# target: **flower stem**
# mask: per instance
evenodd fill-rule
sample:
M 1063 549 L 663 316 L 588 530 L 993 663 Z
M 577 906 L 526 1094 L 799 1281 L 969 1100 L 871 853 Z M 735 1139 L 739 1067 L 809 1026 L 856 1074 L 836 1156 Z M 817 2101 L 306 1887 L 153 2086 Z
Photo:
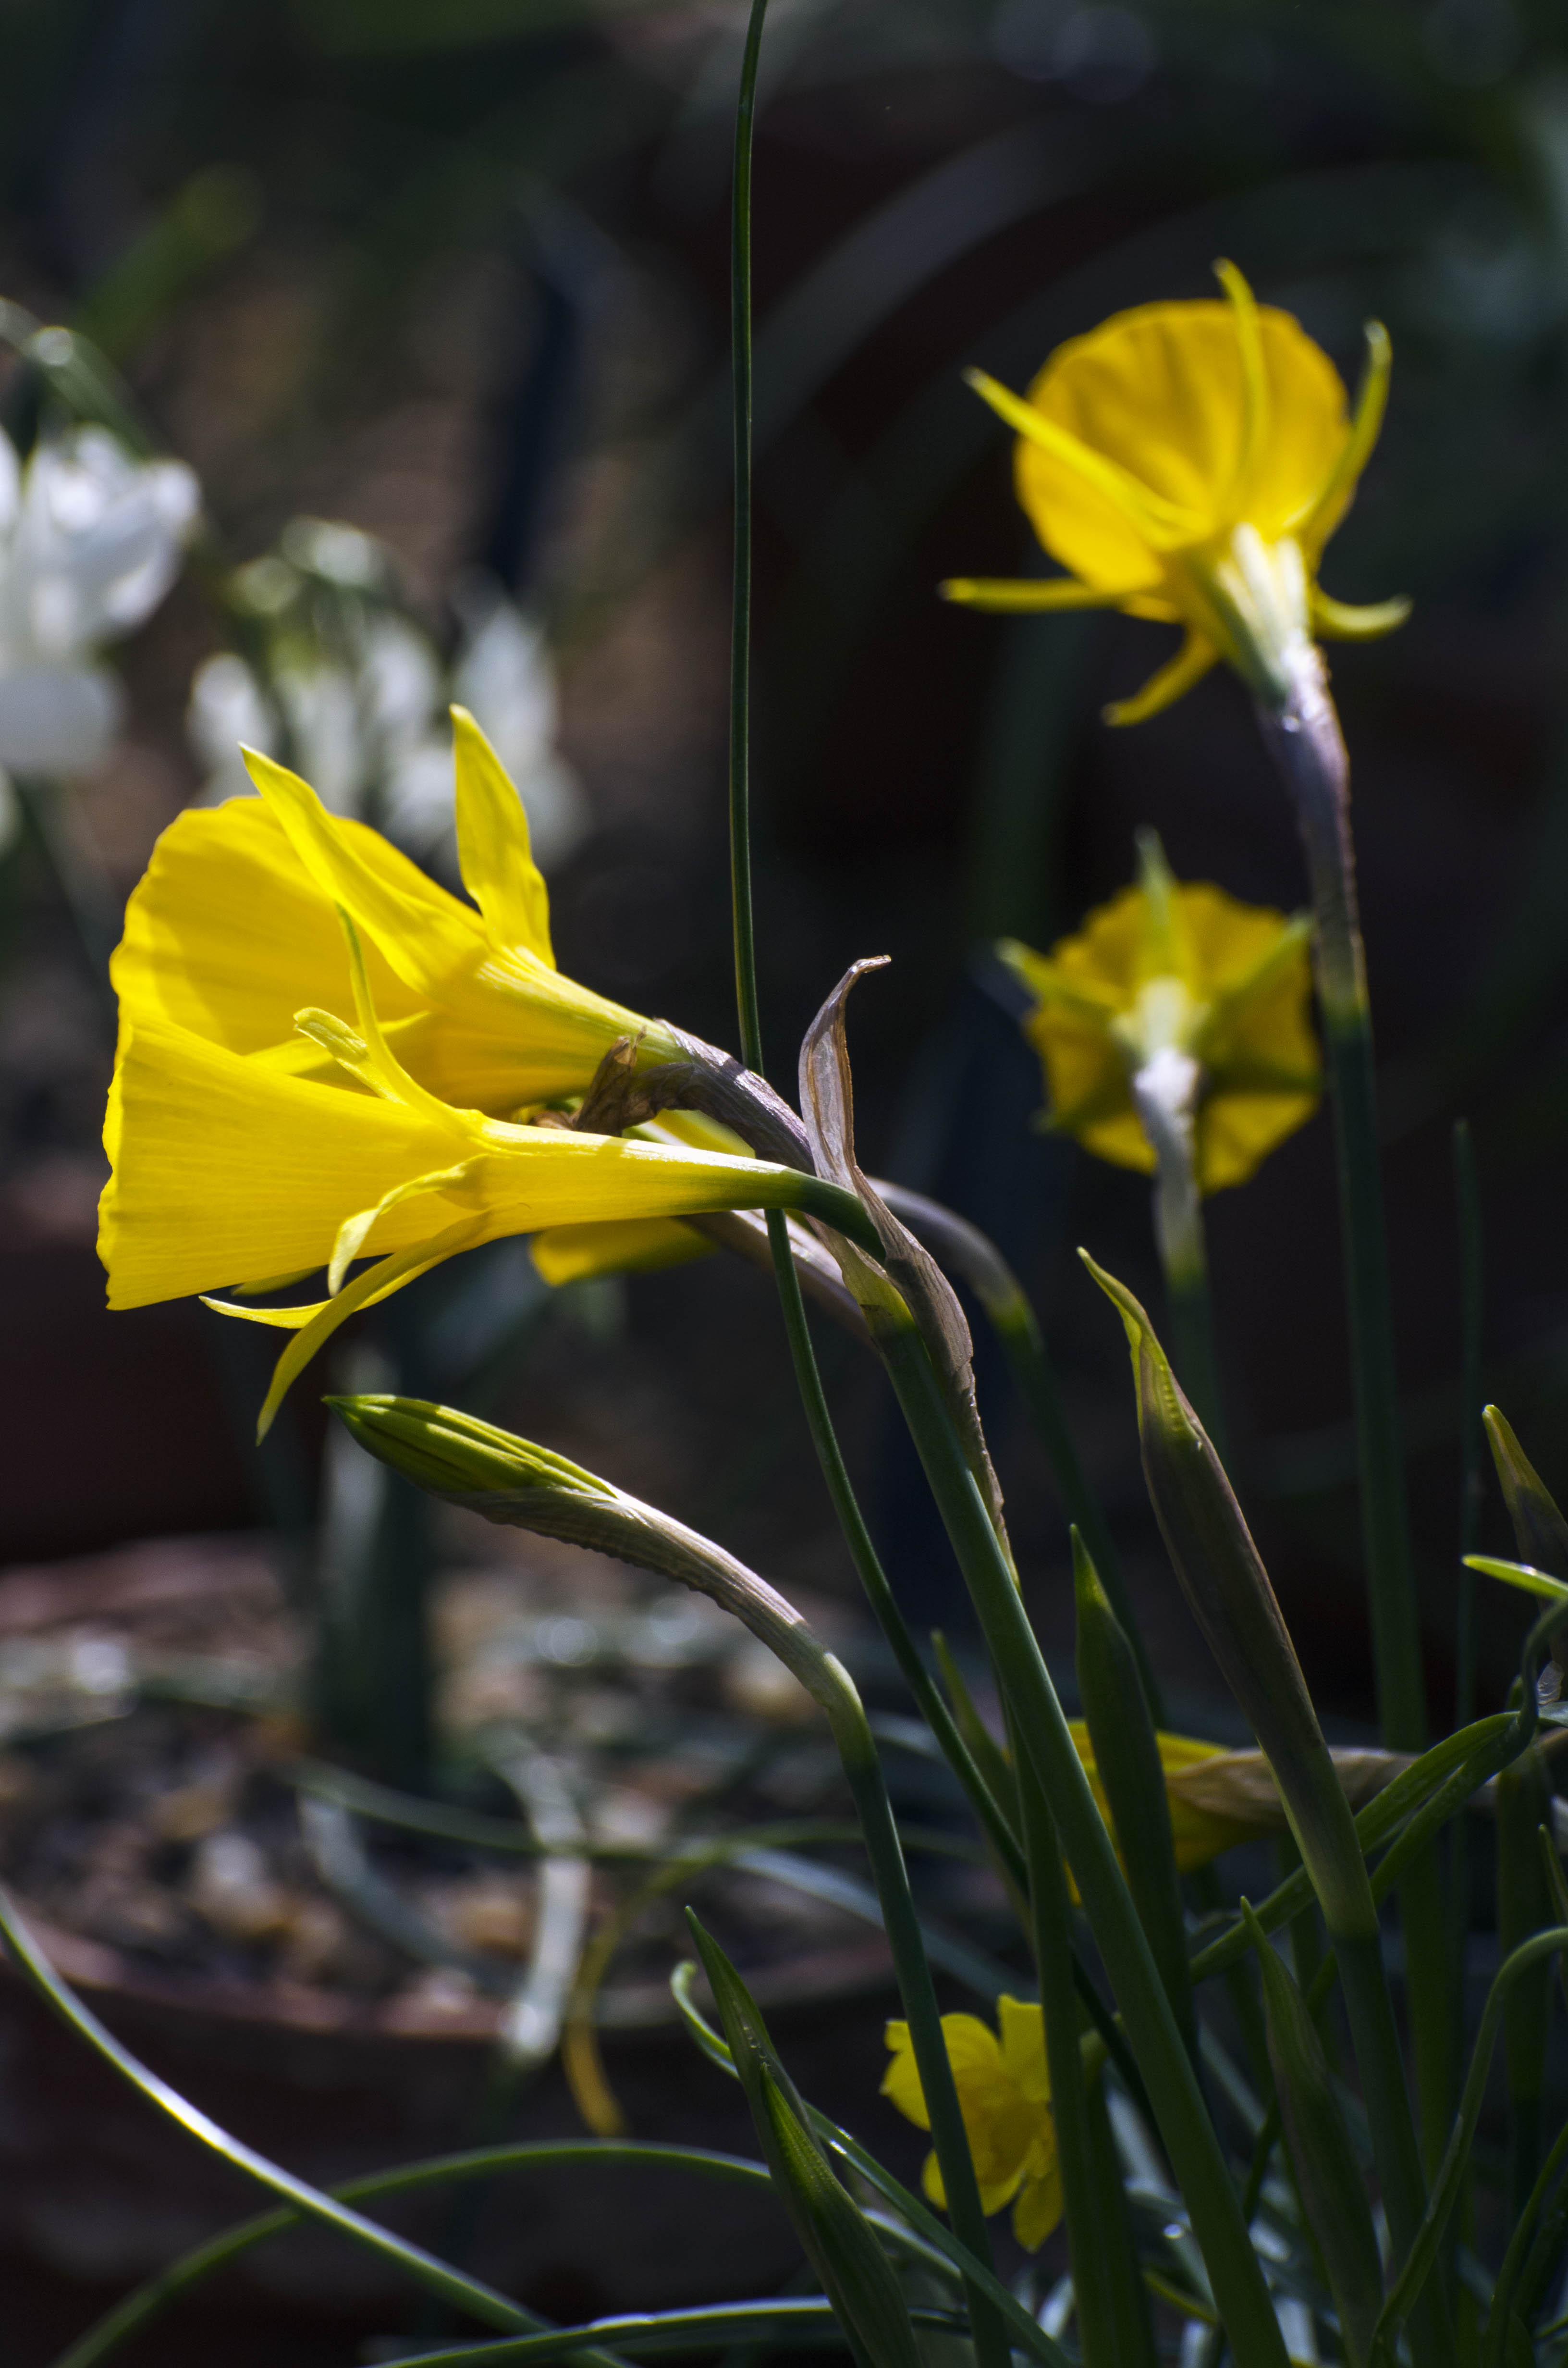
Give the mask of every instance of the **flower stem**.
M 896 1393 L 968 1584 L 1019 1737 L 1032 1760 L 1062 1840 L 1143 2077 L 1161 2136 L 1182 2190 L 1238 2368 L 1285 2368 L 1285 2351 L 1269 2295 L 1174 2016 L 1010 1568 L 953 1429 L 925 1347 L 913 1326 L 891 1332 L 881 1344 Z
M 729 765 L 732 904 L 740 1044 L 746 1067 L 764 1075 L 756 957 L 749 812 L 750 691 L 753 511 L 752 461 L 752 307 L 751 201 L 756 90 L 767 0 L 752 0 L 742 64 L 735 121 L 732 231 L 731 308 L 734 485 Z
M 930 1970 L 910 1888 L 901 1842 L 869 1726 L 854 1690 L 846 1681 L 844 1708 L 832 1713 L 833 1733 L 858 1815 L 919 2073 L 953 2232 L 984 2267 L 992 2267 L 989 2236 Z M 965 2279 L 965 2292 L 979 2368 L 1007 2368 L 1011 2348 L 995 2304 L 972 2281 Z
M 1207 1249 L 1196 1157 L 1196 1105 L 1203 1076 L 1199 1064 L 1191 1056 L 1165 1044 L 1132 1074 L 1130 1087 L 1142 1131 L 1154 1154 L 1153 1228 L 1165 1284 L 1179 1378 L 1223 1463 L 1227 1458 L 1208 1274 Z
M 1142 2321 L 1145 2341 L 1138 2351 L 1126 2347 L 1126 2336 L 1136 2336 L 1138 2318 L 1123 2330 L 1117 2291 L 1119 2250 L 1104 2223 L 1102 2194 L 1090 2118 L 1090 2101 L 1079 2039 L 1079 2012 L 1074 1980 L 1069 1896 L 1059 1837 L 1031 1756 L 1018 1749 L 1016 1736 L 1013 1756 L 1017 1773 L 1028 1862 L 1033 1948 L 1039 1975 L 1057 2158 L 1062 2191 L 1084 2368 L 1153 2368 L 1153 2344 L 1141 2289 L 1130 2298 Z M 1126 2211 L 1119 2193 L 1112 2208 Z
M 1378 1135 L 1372 1032 L 1349 815 L 1348 762 L 1319 652 L 1303 642 L 1292 660 L 1289 694 L 1278 706 L 1259 704 L 1262 731 L 1290 789 L 1303 841 L 1316 919 L 1315 959 L 1335 1129 L 1359 1464 L 1361 1516 L 1381 1726 L 1386 1747 L 1413 1753 L 1424 1748 L 1427 1728 L 1418 1611 L 1410 1543 Z M 1421 2121 L 1427 2160 L 1434 2160 L 1448 2123 L 1453 2058 L 1444 1901 L 1437 1858 L 1431 1852 L 1411 1865 L 1401 1889 L 1408 1998 Z
M 992 1326 L 1048 1457 L 1069 1522 L 1078 1528 L 1138 1661 L 1141 1680 L 1156 1727 L 1166 1724 L 1162 1693 L 1128 1596 L 1119 1555 L 1105 1514 L 1085 1476 L 1067 1419 L 1059 1382 L 1039 1321 L 1023 1284 L 990 1237 L 969 1220 L 911 1189 L 879 1178 L 875 1186 L 892 1209 L 974 1293 Z
M 1361 1504 L 1381 1722 L 1385 1746 L 1417 1752 L 1426 1741 L 1426 1718 L 1405 1496 L 1385 1226 L 1379 1160 L 1371 1025 L 1349 821 L 1347 757 L 1319 655 L 1308 644 L 1288 698 L 1278 708 L 1259 707 L 1264 734 L 1290 791 L 1305 848 L 1316 920 L 1315 959 L 1336 1133 L 1360 1472 Z

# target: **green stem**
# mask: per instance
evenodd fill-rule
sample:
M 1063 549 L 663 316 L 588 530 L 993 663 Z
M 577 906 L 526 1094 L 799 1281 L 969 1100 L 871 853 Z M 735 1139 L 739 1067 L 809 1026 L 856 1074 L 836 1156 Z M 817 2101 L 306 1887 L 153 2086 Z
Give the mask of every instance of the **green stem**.
M 871 1733 L 855 1689 L 846 1681 L 839 1702 L 830 1713 L 835 1738 L 858 1813 L 929 2118 L 953 2232 L 979 2261 L 991 2267 L 990 2240 L 970 2146 L 947 2049 L 940 2014 L 895 1822 Z M 983 2368 L 1007 2368 L 1009 2347 L 1002 2322 L 987 2294 L 966 2280 L 966 2296 L 978 2361 Z
M 1484 1440 L 1482 1355 L 1484 1301 L 1483 1231 L 1474 1148 L 1467 1120 L 1455 1123 L 1453 1137 L 1454 1177 L 1460 1251 L 1461 1298 L 1460 1564 L 1456 1600 L 1454 1727 L 1463 1727 L 1473 1719 L 1476 1681 L 1476 1574 L 1465 1567 L 1462 1557 L 1477 1549 L 1484 1489 Z
M 21 1971 L 43 1998 L 119 2076 L 213 2153 L 285 2199 L 296 2210 L 386 2259 L 425 2287 L 487 2326 L 513 2329 L 537 2327 L 539 2317 L 478 2281 L 469 2277 L 295 2177 L 226 2132 L 142 2064 L 98 2021 L 55 1972 L 33 1939 L 6 1893 L 0 1889 L 0 1932 Z
M 733 196 L 731 304 L 734 501 L 729 769 L 732 904 L 740 1043 L 745 1065 L 760 1076 L 764 1073 L 756 958 L 749 815 L 750 690 L 753 515 L 752 455 L 752 177 L 756 90 L 767 0 L 752 0 L 741 72 L 735 123 Z
M 730 2341 L 771 2336 L 777 2348 L 787 2352 L 805 2343 L 840 2350 L 844 2344 L 842 2327 L 828 2303 L 816 2297 L 706 2305 L 688 2310 L 625 2315 L 494 2343 L 469 2344 L 402 2356 L 409 2368 L 511 2368 L 586 2351 L 608 2340 L 634 2356 L 668 2351 L 682 2354 L 703 2353 Z M 914 2305 L 909 2311 L 914 2325 L 952 2337 L 962 2335 L 962 2324 L 954 2314 Z
M 1264 734 L 1292 796 L 1307 859 L 1316 920 L 1315 959 L 1335 1121 L 1359 1463 L 1361 1516 L 1381 1725 L 1384 1745 L 1397 1751 L 1420 1752 L 1427 1736 L 1418 1608 L 1410 1542 L 1379 1142 L 1372 1030 L 1350 825 L 1347 757 L 1319 654 L 1308 643 L 1294 663 L 1290 691 L 1280 707 L 1259 706 Z M 1401 1894 L 1408 2003 L 1421 2122 L 1428 2160 L 1437 2152 L 1449 2114 L 1454 2055 L 1447 1943 L 1448 1924 L 1436 1856 L 1411 1865 Z
M 1539 2243 L 1538 2227 L 1547 2196 L 1568 2157 L 1568 2126 L 1565 2123 L 1551 2148 L 1515 2225 L 1493 2293 L 1486 2329 L 1483 2368 L 1501 2368 L 1507 2356 L 1510 2318 L 1516 2293 L 1536 2254 Z M 1525 2296 L 1525 2312 L 1534 2315 L 1528 2292 Z
M 881 1342 L 895 1390 L 977 1608 L 991 1656 L 1009 1700 L 1017 1728 L 1045 1791 L 1136 2054 L 1161 2136 L 1186 2202 L 1239 2368 L 1285 2368 L 1285 2352 L 1270 2298 L 1185 2047 L 1006 1558 L 949 1422 L 938 1384 L 917 1333 L 900 1327 Z
M 997 1337 L 1019 1392 L 1047 1452 L 1064 1509 L 1087 1546 L 1110 1601 L 1137 1656 L 1143 1688 L 1156 1727 L 1165 1724 L 1163 1697 L 1127 1593 L 1119 1554 L 1102 1509 L 1085 1475 L 1065 1415 L 1060 1386 L 1040 1324 L 1023 1285 L 994 1243 L 979 1228 L 946 1206 L 907 1188 L 878 1178 L 875 1186 L 890 1207 L 974 1293 Z
M 1027 1881 L 1022 1850 L 1004 1809 L 986 1783 L 915 1644 L 883 1570 L 842 1455 L 811 1339 L 803 1296 L 781 1213 L 768 1212 L 767 1224 L 784 1322 L 807 1422 L 833 1506 L 865 1592 L 918 1708 L 1008 1873 L 1021 1890 Z
M 1230 1468 L 1230 1452 L 1221 1404 L 1214 1323 L 1206 1258 L 1166 1266 L 1165 1278 L 1177 1376 L 1212 1442 L 1222 1465 Z
M 1133 2368 L 1119 2343 L 1113 2251 L 1103 2222 L 1082 2053 L 1070 1934 L 1071 1907 L 1056 1827 L 1031 1758 L 1020 1749 L 1014 1744 L 1028 1870 L 1031 1933 L 1039 1977 L 1056 2151 L 1062 2192 L 1081 2347 L 1085 2368 Z
M 1320 658 L 1309 648 L 1283 706 L 1259 709 L 1265 736 L 1290 791 L 1305 848 L 1317 926 L 1315 953 L 1335 1128 L 1360 1470 L 1362 1520 L 1383 1743 L 1392 1750 L 1419 1751 L 1425 1743 L 1426 1720 L 1418 1617 L 1409 1541 L 1386 1238 L 1378 1144 L 1372 1037 L 1349 819 L 1347 759 Z
M 451 2183 L 485 2180 L 509 2171 L 537 2168 L 552 2171 L 577 2165 L 686 2170 L 719 2181 L 770 2190 L 772 2178 L 763 2164 L 706 2150 L 637 2141 L 595 2139 L 495 2146 L 395 2167 L 345 2182 L 328 2192 L 335 2202 L 348 2204 Z M 232 2226 L 193 2249 L 125 2297 L 55 2360 L 51 2368 L 95 2368 L 195 2286 L 255 2247 L 299 2227 L 305 2213 L 285 2205 Z
M 1477 1672 L 1476 1577 L 1463 1558 L 1478 1547 L 1485 1462 L 1482 1360 L 1484 1291 L 1481 1209 L 1473 1144 L 1468 1121 L 1460 1119 L 1453 1130 L 1453 1167 L 1460 1255 L 1460 1557 L 1456 1580 L 1453 1725 L 1460 1730 L 1473 1720 Z M 1449 1949 L 1449 1974 L 1450 2053 L 1448 2110 L 1450 2113 L 1461 2082 L 1464 1989 L 1471 1915 L 1471 1854 L 1468 1821 L 1461 1816 L 1452 1827 L 1448 1848 Z M 1462 2231 L 1471 2210 L 1468 2170 L 1453 2226 Z

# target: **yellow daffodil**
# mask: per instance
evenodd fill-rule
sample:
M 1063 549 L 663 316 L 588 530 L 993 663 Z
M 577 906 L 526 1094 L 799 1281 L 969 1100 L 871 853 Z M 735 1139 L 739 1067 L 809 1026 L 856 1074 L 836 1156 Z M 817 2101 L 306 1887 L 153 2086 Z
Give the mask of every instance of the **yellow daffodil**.
M 1161 1731 L 1155 1738 L 1165 1777 L 1177 1869 L 1184 1873 L 1197 1870 L 1235 1844 L 1260 1832 L 1281 1830 L 1284 1817 L 1269 1779 L 1267 1801 L 1258 1799 L 1256 1784 L 1249 1791 L 1223 1782 L 1223 1772 L 1233 1760 L 1261 1761 L 1260 1754 L 1234 1755 L 1210 1743 Z M 1070 1729 L 1102 1817 L 1112 1822 L 1085 1721 L 1071 1721 Z M 1194 1779 L 1190 1771 L 1205 1770 L 1207 1781 Z
M 717 1245 L 679 1220 L 653 1219 L 552 1227 L 538 1233 L 530 1246 L 532 1259 L 542 1279 L 553 1287 L 603 1276 L 654 1272 L 714 1254 Z M 636 1138 L 718 1152 L 738 1158 L 751 1156 L 747 1144 L 732 1129 L 703 1112 L 673 1110 L 630 1131 Z
M 1003 1996 L 997 2001 L 999 2033 L 971 2014 L 954 2013 L 942 2017 L 942 2028 L 985 2214 L 993 2214 L 1014 2203 L 1013 2228 L 1019 2244 L 1031 2250 L 1039 2247 L 1058 2225 L 1063 2211 L 1040 2007 Z M 881 2091 L 917 2128 L 929 2129 L 929 2118 L 906 2022 L 890 2021 L 885 2033 L 892 2055 Z M 926 2194 L 940 2207 L 946 2200 L 939 2167 L 934 2151 L 926 2158 L 922 2178 Z
M 100 1206 L 99 1252 L 109 1273 L 109 1304 L 121 1309 L 224 1285 L 265 1291 L 325 1266 L 329 1297 L 312 1306 L 223 1311 L 294 1331 L 261 1417 L 264 1430 L 290 1380 L 340 1321 L 453 1254 L 499 1236 L 551 1225 L 658 1218 L 729 1207 L 801 1206 L 823 1188 L 795 1170 L 709 1150 L 512 1123 L 443 1101 L 403 1068 L 379 1022 L 358 931 L 342 915 L 354 1023 L 311 1007 L 296 1014 L 301 1033 L 342 1076 L 341 1087 L 249 1056 L 165 1019 L 125 1017 L 104 1135 L 113 1171 Z M 362 1256 L 379 1260 L 345 1288 L 347 1268 Z
M 1311 1022 L 1307 920 L 1242 904 L 1214 885 L 1174 882 L 1153 834 L 1140 834 L 1143 879 L 1089 915 L 1082 928 L 1043 956 L 1012 940 L 998 950 L 1035 1001 L 1023 1024 L 1044 1065 L 1051 1126 L 1112 1163 L 1154 1173 L 1173 1130 L 1186 1137 L 1201 1193 L 1244 1181 L 1276 1145 L 1310 1118 L 1319 1099 L 1322 1072 Z
M 1111 607 L 1185 629 L 1181 649 L 1133 698 L 1107 711 L 1108 722 L 1131 724 L 1170 705 L 1224 657 L 1267 701 L 1287 695 L 1293 656 L 1312 636 L 1367 640 L 1394 628 L 1408 611 L 1403 599 L 1357 609 L 1332 599 L 1316 581 L 1322 551 L 1346 512 L 1377 438 L 1386 401 L 1391 353 L 1385 330 L 1368 324 L 1368 368 L 1353 414 L 1335 367 L 1288 313 L 1257 305 L 1239 269 L 1217 265 L 1226 301 L 1154 302 L 1120 313 L 1053 352 L 1023 399 L 979 370 L 969 381 L 1018 436 L 1015 473 L 1018 498 L 1045 549 L 1069 574 L 1045 581 L 950 580 L 942 590 L 952 600 L 1004 611 Z
M 328 812 L 306 783 L 270 758 L 246 752 L 259 797 L 182 813 L 163 835 L 128 908 L 124 937 L 111 965 L 125 1029 L 171 1025 L 288 1075 L 343 1087 L 349 1081 L 326 1050 L 294 1026 L 302 1006 L 332 1007 L 345 996 L 348 976 L 337 907 L 347 912 L 360 936 L 371 994 L 388 1042 L 406 1073 L 446 1102 L 500 1115 L 583 1091 L 609 1045 L 631 1034 L 642 1063 L 679 1057 L 681 1038 L 562 976 L 553 965 L 546 886 L 531 858 L 525 809 L 486 739 L 466 712 L 454 708 L 457 832 L 460 869 L 472 905 L 448 893 L 369 826 Z

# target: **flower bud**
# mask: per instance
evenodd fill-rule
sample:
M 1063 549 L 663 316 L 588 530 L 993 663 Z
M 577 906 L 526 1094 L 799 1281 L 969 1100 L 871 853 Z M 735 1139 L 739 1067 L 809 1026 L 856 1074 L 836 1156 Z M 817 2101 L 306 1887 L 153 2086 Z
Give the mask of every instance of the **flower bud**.
M 865 1717 L 850 1676 L 787 1600 L 757 1575 L 696 1531 L 540 1447 L 448 1406 L 409 1398 L 368 1395 L 327 1399 L 361 1445 L 412 1481 L 495 1522 L 587 1547 L 691 1587 L 742 1621 L 782 1663 L 828 1716 L 836 1735 L 860 1732 Z
M 1150 1497 L 1187 1601 L 1270 1765 L 1284 1808 L 1333 1935 L 1366 1935 L 1376 1932 L 1375 1908 L 1349 1809 L 1265 1567 L 1219 1459 L 1175 1375 L 1143 1308 L 1130 1292 L 1081 1251 L 1088 1269 L 1121 1314 L 1132 1357 L 1143 1468 Z
M 1526 1455 L 1513 1429 L 1497 1406 L 1487 1406 L 1483 1415 L 1497 1475 L 1514 1528 L 1521 1560 L 1562 1579 L 1568 1579 L 1568 1523 Z

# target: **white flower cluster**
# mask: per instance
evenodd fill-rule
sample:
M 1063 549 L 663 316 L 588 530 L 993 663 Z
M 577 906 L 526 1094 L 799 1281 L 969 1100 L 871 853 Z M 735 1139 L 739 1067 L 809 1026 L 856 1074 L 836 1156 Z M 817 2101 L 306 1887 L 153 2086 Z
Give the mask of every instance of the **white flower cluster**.
M 190 470 L 175 461 L 140 461 L 102 427 L 85 425 L 40 444 L 24 466 L 8 438 L 0 432 L 0 766 L 16 774 L 59 776 L 85 770 L 106 756 L 122 719 L 123 695 L 116 676 L 99 662 L 98 652 L 142 623 L 170 587 L 200 506 L 199 484 Z
M 472 711 L 516 783 L 528 817 L 535 859 L 547 870 L 570 853 L 586 831 L 586 808 L 577 780 L 557 749 L 558 701 L 551 656 L 538 630 L 492 586 L 459 593 L 462 634 L 449 666 L 416 625 L 376 596 L 390 580 L 387 557 L 370 539 L 345 527 L 298 519 L 282 539 L 283 558 L 267 559 L 249 571 L 251 605 L 263 611 L 276 600 L 278 624 L 263 634 L 267 652 L 265 679 L 245 659 L 227 652 L 206 660 L 193 679 L 187 723 L 191 742 L 209 776 L 201 798 L 208 803 L 251 791 L 239 749 L 243 744 L 287 760 L 308 780 L 333 812 L 367 817 L 416 858 L 447 869 L 454 857 L 453 758 L 448 705 L 458 703 Z M 311 604 L 299 589 L 302 574 L 344 596 L 330 610 L 326 630 L 303 626 Z

